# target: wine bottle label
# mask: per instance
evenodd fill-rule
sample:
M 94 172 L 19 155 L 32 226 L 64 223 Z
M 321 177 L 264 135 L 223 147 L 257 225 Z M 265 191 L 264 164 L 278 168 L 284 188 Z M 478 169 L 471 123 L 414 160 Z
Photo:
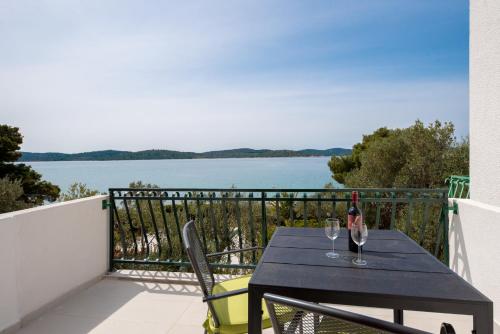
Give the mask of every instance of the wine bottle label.
M 348 229 L 352 229 L 353 224 L 357 224 L 361 225 L 362 221 L 362 216 L 360 215 L 348 215 Z
M 351 229 L 356 217 L 357 216 L 352 215 L 348 215 L 348 227 L 349 231 Z

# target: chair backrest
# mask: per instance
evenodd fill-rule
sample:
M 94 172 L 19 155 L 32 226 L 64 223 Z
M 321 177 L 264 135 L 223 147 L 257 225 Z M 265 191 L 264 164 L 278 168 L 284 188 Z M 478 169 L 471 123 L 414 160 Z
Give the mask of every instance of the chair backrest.
M 345 334 L 354 333 L 361 333 L 365 334 L 378 333 L 430 334 L 430 333 L 362 315 L 299 300 L 270 294 L 265 294 L 264 296 L 274 329 L 275 334 L 290 334 L 341 333 Z
M 187 253 L 195 273 L 202 289 L 203 294 L 207 296 L 212 294 L 212 290 L 215 283 L 214 277 L 203 249 L 200 239 L 196 230 L 195 221 L 191 220 L 183 227 L 183 242 Z

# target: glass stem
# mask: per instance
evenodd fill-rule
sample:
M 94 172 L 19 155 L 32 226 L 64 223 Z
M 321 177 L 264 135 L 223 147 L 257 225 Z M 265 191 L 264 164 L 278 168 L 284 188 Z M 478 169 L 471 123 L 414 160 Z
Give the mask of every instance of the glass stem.
M 358 263 L 362 262 L 361 261 L 361 246 L 358 245 Z
M 334 248 L 335 239 L 332 239 L 332 252 L 335 253 L 335 246 Z

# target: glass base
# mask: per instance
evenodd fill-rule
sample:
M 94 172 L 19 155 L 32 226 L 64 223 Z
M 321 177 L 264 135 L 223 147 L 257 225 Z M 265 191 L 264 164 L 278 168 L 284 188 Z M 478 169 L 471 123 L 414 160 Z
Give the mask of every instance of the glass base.
M 326 256 L 330 258 L 338 258 L 339 256 L 339 254 L 334 252 L 330 252 L 326 253 Z
M 354 258 L 352 261 L 352 263 L 359 266 L 363 266 L 367 264 L 368 263 L 364 260 L 358 260 L 358 258 Z

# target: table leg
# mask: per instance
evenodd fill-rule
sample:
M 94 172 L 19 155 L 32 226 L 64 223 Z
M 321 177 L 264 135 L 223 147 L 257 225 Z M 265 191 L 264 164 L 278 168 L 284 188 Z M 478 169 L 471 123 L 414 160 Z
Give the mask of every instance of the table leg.
M 262 293 L 256 289 L 249 286 L 248 297 L 248 334 L 262 334 Z
M 395 309 L 393 310 L 394 318 L 394 323 L 403 325 L 404 324 L 403 311 L 402 309 Z
M 473 317 L 473 329 L 472 333 L 477 334 L 493 334 L 493 307 L 492 303 L 491 303 L 474 312 Z

